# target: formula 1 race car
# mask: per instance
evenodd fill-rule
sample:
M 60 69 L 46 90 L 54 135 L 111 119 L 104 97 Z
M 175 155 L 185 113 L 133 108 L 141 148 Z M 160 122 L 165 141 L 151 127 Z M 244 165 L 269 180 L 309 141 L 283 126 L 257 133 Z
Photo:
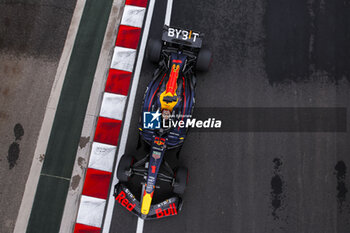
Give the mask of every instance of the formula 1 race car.
M 211 60 L 211 51 L 202 48 L 203 34 L 194 31 L 164 26 L 162 40 L 156 40 L 150 39 L 148 43 L 148 58 L 159 66 L 154 73 L 152 81 L 148 85 L 144 97 L 142 107 L 142 112 L 139 123 L 140 136 L 149 148 L 149 153 L 137 160 L 133 155 L 127 154 L 123 155 L 118 164 L 117 175 L 119 182 L 115 187 L 114 194 L 117 202 L 130 211 L 143 219 L 154 219 L 178 214 L 182 206 L 181 195 L 185 192 L 188 176 L 187 168 L 176 165 L 171 166 L 168 162 L 168 157 L 171 150 L 180 149 L 184 141 L 188 129 L 179 124 L 174 124 L 175 121 L 185 121 L 191 117 L 195 101 L 196 71 L 208 71 Z M 167 195 L 156 194 L 159 182 L 167 183 L 171 188 L 167 191 Z M 140 198 L 135 197 L 134 185 L 141 187 Z M 140 177 L 136 182 L 131 180 L 135 177 Z M 154 195 L 158 197 L 158 201 L 155 203 Z

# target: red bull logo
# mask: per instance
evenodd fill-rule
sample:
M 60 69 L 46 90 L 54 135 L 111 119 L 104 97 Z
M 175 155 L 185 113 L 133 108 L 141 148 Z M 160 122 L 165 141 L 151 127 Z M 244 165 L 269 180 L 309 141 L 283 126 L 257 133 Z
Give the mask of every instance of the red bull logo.
M 127 200 L 126 195 L 124 191 L 121 191 L 116 198 L 116 202 L 117 201 L 128 210 L 131 211 L 135 208 L 136 204 L 134 204 L 130 203 L 128 199 Z
M 160 208 L 159 208 L 155 210 L 156 214 L 156 217 L 159 218 L 160 218 L 172 215 L 177 215 L 177 210 L 175 204 L 176 203 L 172 203 L 172 205 L 171 203 L 168 209 L 163 210 Z
M 165 141 L 165 139 L 163 138 L 155 137 L 154 143 L 155 143 L 160 146 L 163 145 L 164 145 Z

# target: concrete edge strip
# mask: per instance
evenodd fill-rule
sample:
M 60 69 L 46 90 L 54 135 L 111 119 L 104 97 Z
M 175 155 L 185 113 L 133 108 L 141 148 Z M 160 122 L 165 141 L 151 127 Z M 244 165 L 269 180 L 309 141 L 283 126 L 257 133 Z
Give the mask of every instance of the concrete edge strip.
M 59 63 L 47 105 L 42 124 L 37 141 L 37 145 L 35 150 L 31 167 L 29 173 L 20 207 L 16 221 L 14 233 L 21 233 L 26 232 L 27 227 L 39 179 L 42 166 L 42 159 L 39 157 L 45 154 L 54 119 L 62 87 L 70 58 L 77 33 L 82 15 L 86 0 L 77 0 L 77 1 L 65 43 Z
M 136 56 L 136 50 L 138 46 L 147 5 L 147 0 L 126 0 L 125 6 L 115 45 L 114 52 L 103 95 L 102 102 L 92 145 L 92 148 L 86 174 L 77 216 L 74 231 L 74 233 L 97 233 L 101 232 L 102 221 L 111 180 L 112 176 L 112 169 L 119 138 L 119 132 L 121 128 L 125 105 Z

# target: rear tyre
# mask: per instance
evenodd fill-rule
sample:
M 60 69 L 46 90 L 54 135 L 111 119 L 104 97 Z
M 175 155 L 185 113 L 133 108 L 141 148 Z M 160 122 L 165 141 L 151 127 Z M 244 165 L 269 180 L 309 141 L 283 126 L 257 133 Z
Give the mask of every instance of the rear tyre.
M 196 70 L 205 72 L 208 71 L 211 63 L 212 58 L 212 54 L 210 50 L 203 48 L 202 48 L 199 53 L 197 58 L 196 69 Z
M 128 173 L 128 170 L 129 172 L 133 161 L 133 157 L 131 155 L 125 154 L 121 157 L 119 163 L 117 171 L 117 178 L 122 182 L 126 182 L 129 180 L 130 176 Z
M 148 42 L 148 49 L 147 47 L 148 59 L 153 63 L 157 63 L 159 62 L 162 48 L 162 42 L 160 40 L 150 39 Z
M 173 192 L 177 194 L 183 194 L 186 188 L 188 176 L 188 169 L 184 167 L 179 167 L 176 172 L 175 178 L 175 182 L 173 186 Z

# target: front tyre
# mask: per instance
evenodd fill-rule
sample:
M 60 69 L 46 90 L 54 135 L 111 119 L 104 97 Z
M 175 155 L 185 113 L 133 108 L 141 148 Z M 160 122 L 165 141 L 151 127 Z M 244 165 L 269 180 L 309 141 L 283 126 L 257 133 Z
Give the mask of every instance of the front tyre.
M 208 71 L 211 63 L 212 58 L 212 54 L 210 50 L 203 48 L 199 51 L 197 59 L 196 68 L 197 71 L 201 71 L 205 72 Z
M 130 173 L 129 172 L 133 161 L 133 157 L 132 156 L 128 154 L 124 154 L 121 158 L 118 165 L 117 174 L 117 178 L 122 182 L 126 182 L 128 181 L 130 177 Z
M 179 167 L 176 172 L 175 177 L 175 181 L 173 187 L 173 192 L 177 194 L 183 194 L 186 188 L 188 177 L 188 169 L 184 167 Z

